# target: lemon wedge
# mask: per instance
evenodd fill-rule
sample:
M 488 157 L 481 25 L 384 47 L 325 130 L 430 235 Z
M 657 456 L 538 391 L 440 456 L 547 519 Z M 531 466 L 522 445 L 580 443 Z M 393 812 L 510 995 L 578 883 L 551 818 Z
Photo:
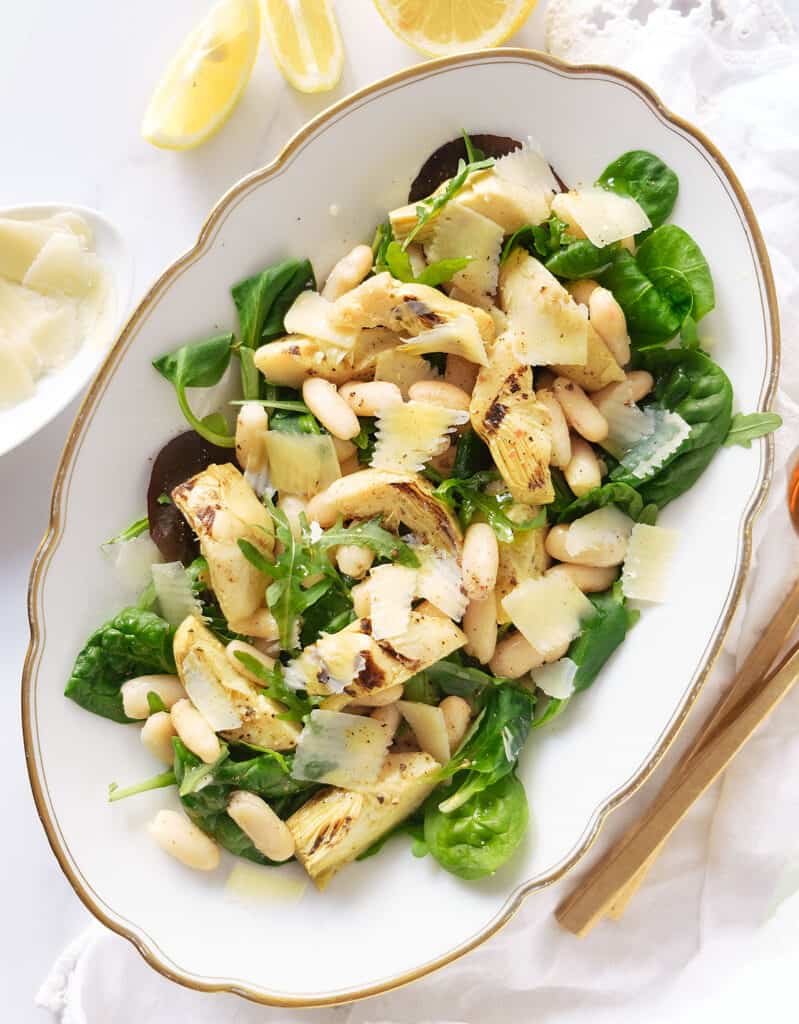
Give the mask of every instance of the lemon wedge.
M 538 0 L 455 0 L 374 0 L 375 5 L 386 23 L 404 42 L 429 56 L 440 56 L 499 45 L 519 29 L 535 7 Z
M 143 119 L 142 134 L 145 140 L 158 147 L 177 150 L 191 149 L 211 137 L 224 123 L 236 105 L 249 79 L 258 49 L 260 33 L 260 17 L 258 0 L 221 0 L 187 38 L 171 62 L 155 91 Z
M 264 28 L 278 66 L 291 85 L 301 92 L 312 93 L 330 90 L 338 83 L 342 72 L 344 55 L 340 31 L 330 0 L 263 0 Z

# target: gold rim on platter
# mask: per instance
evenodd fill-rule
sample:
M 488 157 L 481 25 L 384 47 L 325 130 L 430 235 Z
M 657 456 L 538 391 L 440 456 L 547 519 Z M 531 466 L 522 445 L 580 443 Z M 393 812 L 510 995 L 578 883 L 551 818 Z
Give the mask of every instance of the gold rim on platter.
M 512 918 L 528 895 L 559 880 L 582 858 L 594 842 L 608 814 L 643 783 L 671 745 L 715 663 L 738 604 L 750 562 L 752 524 L 765 499 L 773 471 L 774 447 L 772 436 L 766 439 L 759 484 L 741 523 L 737 569 L 721 616 L 678 712 L 667 727 L 656 749 L 628 782 L 598 807 L 572 852 L 548 875 L 523 883 L 509 896 L 501 910 L 481 931 L 442 956 L 401 975 L 382 980 L 362 989 L 295 997 L 255 989 L 242 982 L 199 978 L 169 961 L 153 940 L 114 916 L 75 869 L 48 804 L 36 754 L 34 690 L 45 633 L 38 609 L 47 568 L 61 535 L 66 496 L 75 459 L 100 397 L 138 328 L 173 281 L 207 249 L 224 215 L 253 187 L 275 176 L 305 143 L 344 114 L 387 89 L 430 77 L 455 67 L 490 62 L 522 63 L 545 68 L 568 78 L 590 77 L 614 81 L 636 94 L 664 124 L 669 125 L 694 145 L 710 163 L 738 206 L 759 273 L 766 333 L 772 338 L 758 409 L 767 410 L 776 390 L 780 357 L 780 335 L 776 295 L 767 251 L 753 209 L 730 165 L 711 141 L 697 128 L 669 110 L 648 86 L 625 71 L 601 65 L 571 65 L 542 52 L 508 47 L 435 59 L 394 73 L 340 100 L 298 130 L 273 162 L 243 178 L 225 193 L 209 214 L 193 247 L 166 269 L 137 306 L 95 377 L 79 409 L 62 453 L 53 486 L 49 525 L 34 559 L 27 592 L 30 640 L 22 674 L 21 701 L 23 736 L 29 777 L 37 811 L 54 854 L 75 892 L 95 917 L 112 930 L 131 941 L 147 962 L 164 977 L 198 991 L 234 993 L 263 1004 L 289 1008 L 330 1006 L 377 995 L 412 982 L 454 961 L 490 938 Z

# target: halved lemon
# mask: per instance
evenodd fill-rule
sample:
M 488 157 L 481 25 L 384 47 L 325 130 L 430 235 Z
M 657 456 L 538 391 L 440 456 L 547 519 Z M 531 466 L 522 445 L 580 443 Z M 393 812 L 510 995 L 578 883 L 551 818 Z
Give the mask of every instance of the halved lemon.
M 264 28 L 278 66 L 283 74 L 293 87 L 304 93 L 322 92 L 334 88 L 341 76 L 343 65 L 343 46 L 337 21 L 330 0 L 263 0 Z
M 143 119 L 142 134 L 145 140 L 161 148 L 183 150 L 195 147 L 217 132 L 235 107 L 249 79 L 258 49 L 260 34 L 260 16 L 258 0 L 221 0 L 187 38 L 171 62 L 155 91 Z
M 499 45 L 519 29 L 535 7 L 537 0 L 373 0 L 385 23 L 405 42 L 428 56 L 440 56 Z

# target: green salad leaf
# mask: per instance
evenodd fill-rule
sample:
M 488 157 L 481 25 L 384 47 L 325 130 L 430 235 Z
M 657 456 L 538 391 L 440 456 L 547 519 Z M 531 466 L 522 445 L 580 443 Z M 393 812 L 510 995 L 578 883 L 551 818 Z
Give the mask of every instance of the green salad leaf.
M 415 568 L 419 566 L 419 559 L 413 549 L 396 535 L 384 529 L 380 524 L 382 518 L 376 517 L 369 520 L 354 523 L 345 527 L 342 520 L 322 533 L 319 538 L 308 542 L 320 551 L 326 551 L 341 545 L 353 545 L 366 547 L 373 551 L 378 558 L 382 558 L 404 566 Z
M 286 711 L 278 715 L 278 719 L 302 723 L 304 717 L 313 710 L 313 705 L 309 699 L 298 692 L 289 688 L 285 682 L 281 664 L 277 661 L 272 669 L 267 669 L 261 661 L 246 652 L 236 651 L 235 656 L 246 669 L 259 678 L 264 685 L 263 692 L 265 696 L 286 705 Z
M 186 345 L 153 361 L 154 368 L 174 386 L 181 411 L 192 428 L 208 441 L 218 446 L 231 448 L 235 446 L 235 437 L 212 426 L 197 417 L 189 406 L 186 389 L 190 387 L 212 387 L 219 383 L 230 362 L 233 345 L 233 335 L 228 333 L 218 335 L 203 341 Z
M 128 679 L 147 674 L 164 673 L 174 674 L 176 670 L 172 647 L 175 630 L 163 619 L 151 611 L 133 607 L 124 609 L 92 634 L 77 657 L 64 694 L 85 709 L 117 722 L 124 723 L 131 721 L 125 714 L 120 691 L 122 683 Z
M 581 633 L 571 644 L 566 656 L 578 666 L 573 682 L 575 693 L 585 689 L 591 685 L 606 662 L 623 641 L 627 632 L 639 617 L 639 612 L 627 609 L 622 591 L 621 584 L 618 580 L 611 589 L 601 593 L 588 596 L 595 610 L 584 624 Z
M 569 280 L 598 277 L 611 266 L 616 251 L 620 248 L 619 243 L 613 243 L 603 247 L 597 247 L 587 239 L 580 239 L 569 243 L 549 257 L 545 262 L 545 267 L 557 277 Z
M 105 547 L 113 544 L 125 542 L 134 539 L 149 529 L 149 518 L 146 516 L 132 522 L 129 526 L 113 537 L 102 544 L 101 547 Z
M 661 159 L 648 151 L 634 150 L 623 154 L 607 166 L 596 183 L 616 193 L 634 198 L 644 210 L 654 229 L 664 223 L 671 214 L 677 198 L 679 187 L 678 177 Z
M 431 263 L 417 277 L 413 272 L 409 255 L 399 242 L 390 240 L 382 252 L 382 262 L 374 267 L 376 273 L 387 270 L 393 277 L 402 282 L 422 284 L 435 287 L 450 280 L 471 262 L 471 257 L 461 257 L 445 259 Z
M 531 518 L 520 522 L 510 519 L 504 509 L 514 505 L 512 497 L 507 491 L 496 495 L 485 493 L 485 485 L 498 479 L 497 471 L 487 470 L 465 478 L 451 477 L 443 480 L 432 493 L 456 512 L 463 528 L 467 527 L 478 512 L 492 528 L 500 541 L 512 544 L 515 533 L 529 531 L 546 525 L 546 511 L 542 509 Z
M 772 412 L 758 413 L 748 414 L 737 413 L 732 419 L 729 430 L 723 442 L 724 447 L 728 447 L 737 445 L 746 448 L 750 448 L 752 441 L 769 434 L 778 429 L 782 424 L 782 419 L 779 415 Z
M 417 204 L 416 209 L 417 223 L 405 239 L 402 248 L 407 249 L 422 227 L 437 215 L 464 186 L 469 176 L 474 173 L 491 168 L 494 164 L 493 157 L 467 163 L 461 159 L 458 164 L 455 176 L 447 181 L 441 190 Z

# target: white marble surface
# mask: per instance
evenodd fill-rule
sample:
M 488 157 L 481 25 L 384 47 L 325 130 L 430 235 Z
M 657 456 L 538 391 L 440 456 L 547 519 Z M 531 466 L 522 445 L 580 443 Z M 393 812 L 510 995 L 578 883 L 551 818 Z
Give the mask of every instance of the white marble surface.
M 219 135 L 195 152 L 173 153 L 152 149 L 139 136 L 139 124 L 146 102 L 167 61 L 211 0 L 142 0 L 130 5 L 96 0 L 27 0 L 18 4 L 0 3 L 0 94 L 3 98 L 0 185 L 0 207 L 40 201 L 74 202 L 97 208 L 117 223 L 131 247 L 135 265 L 134 300 L 142 295 L 161 269 L 192 244 L 212 204 L 239 177 L 270 160 L 303 122 L 352 90 L 422 58 L 391 35 L 368 0 L 341 0 L 337 3 L 347 56 L 343 80 L 334 92 L 308 97 L 292 91 L 277 72 L 266 44 L 259 55 L 251 83 L 237 111 Z M 34 993 L 58 953 L 89 917 L 61 874 L 36 815 L 25 772 L 19 713 L 19 679 L 28 637 L 25 601 L 29 566 L 46 526 L 52 478 L 77 402 L 34 439 L 0 460 L 0 502 L 3 513 L 0 549 L 0 770 L 4 783 L 0 804 L 6 829 L 0 852 L 0 898 L 5 926 L 0 929 L 0 1019 L 15 1024 L 46 1020 L 47 1015 L 33 1006 Z M 520 46 L 543 46 L 542 14 L 539 10 L 512 41 Z

